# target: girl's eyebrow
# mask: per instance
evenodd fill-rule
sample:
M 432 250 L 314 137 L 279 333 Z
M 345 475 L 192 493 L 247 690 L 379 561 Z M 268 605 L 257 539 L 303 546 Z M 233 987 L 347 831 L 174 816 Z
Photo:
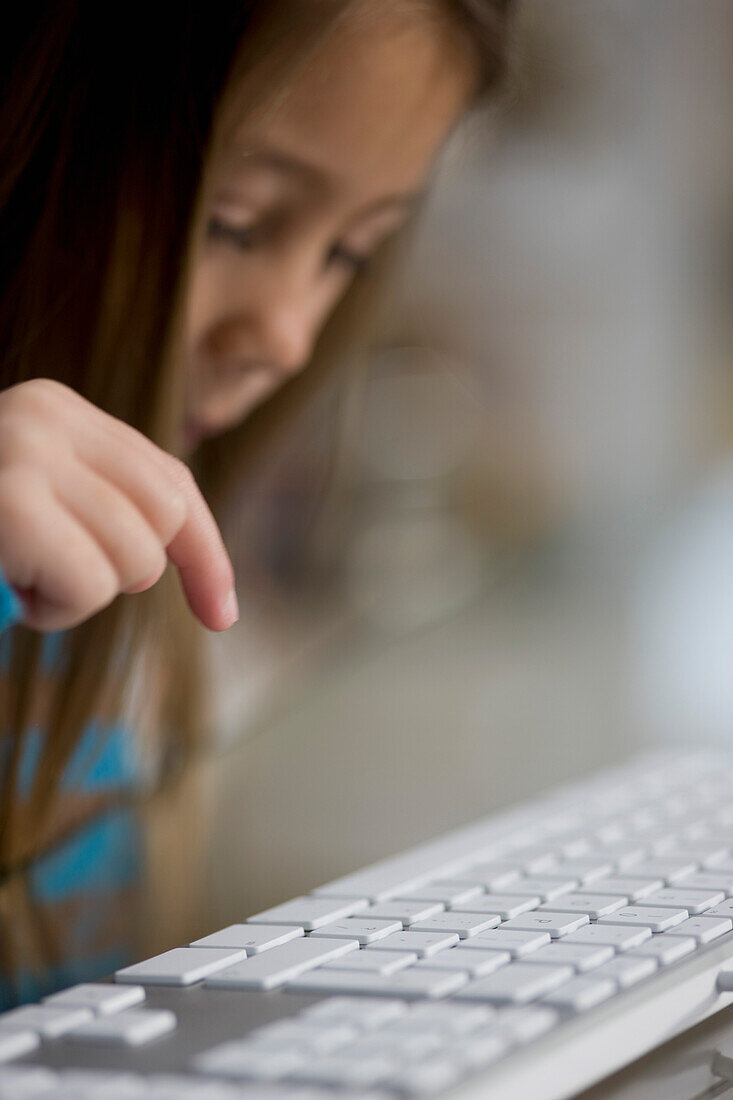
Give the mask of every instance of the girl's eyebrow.
M 270 148 L 251 148 L 239 150 L 239 156 L 248 164 L 273 170 L 287 176 L 300 178 L 302 182 L 310 186 L 332 186 L 332 181 L 325 170 L 314 164 L 288 153 Z M 358 213 L 361 217 L 379 212 L 386 208 L 396 207 L 408 210 L 417 205 L 424 194 L 423 188 L 412 191 L 398 192 L 384 196 L 361 208 Z

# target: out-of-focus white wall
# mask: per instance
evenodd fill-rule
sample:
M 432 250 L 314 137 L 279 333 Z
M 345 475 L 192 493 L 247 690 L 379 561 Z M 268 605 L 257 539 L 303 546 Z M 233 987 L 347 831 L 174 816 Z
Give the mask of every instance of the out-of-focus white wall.
M 733 139 L 725 122 L 733 89 L 733 69 L 728 48 L 732 18 L 730 5 L 716 0 L 703 6 L 684 0 L 665 2 L 543 2 L 522 4 L 517 84 L 498 134 L 469 129 L 447 157 L 395 312 L 397 329 L 444 343 L 474 371 L 490 408 L 511 392 L 542 410 L 542 423 L 569 507 L 598 553 L 609 536 L 615 550 L 624 526 L 677 496 L 710 458 L 710 384 L 728 335 L 711 305 L 721 288 L 718 262 L 729 257 Z M 519 434 L 518 447 L 532 442 Z
M 219 763 L 217 811 L 208 882 L 211 923 L 231 921 L 395 850 L 624 755 L 649 740 L 733 737 L 731 665 L 733 493 L 723 474 L 731 434 L 729 310 L 733 135 L 729 123 L 733 70 L 728 48 L 733 12 L 727 0 L 527 0 L 521 7 L 517 82 L 500 119 L 477 119 L 458 136 L 446 156 L 400 284 L 386 313 L 351 454 L 351 472 L 336 580 L 264 630 L 251 623 L 212 641 L 227 747 Z

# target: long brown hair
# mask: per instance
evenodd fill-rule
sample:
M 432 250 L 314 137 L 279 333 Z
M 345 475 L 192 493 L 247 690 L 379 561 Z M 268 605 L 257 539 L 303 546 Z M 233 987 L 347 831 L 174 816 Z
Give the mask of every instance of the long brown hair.
M 27 3 L 4 23 L 0 46 L 0 390 L 36 376 L 55 378 L 170 451 L 175 450 L 183 396 L 176 351 L 194 231 L 199 219 L 208 162 L 234 111 L 263 108 L 353 2 L 341 0 L 184 0 L 171 12 L 158 5 L 128 4 L 110 25 L 110 10 L 88 0 L 57 0 L 53 3 Z M 206 699 L 199 650 L 201 629 L 186 608 L 171 570 L 144 595 L 124 596 L 65 637 L 63 675 L 44 671 L 43 637 L 22 627 L 15 628 L 8 672 L 0 681 L 0 732 L 9 736 L 10 753 L 0 781 L 0 883 L 79 823 L 57 818 L 54 796 L 65 767 L 89 718 L 117 716 L 124 706 L 134 664 L 142 662 L 157 703 L 155 725 L 167 764 L 184 757 L 205 717 Z M 334 359 L 332 325 L 312 366 L 251 417 L 236 443 L 237 461 L 252 465 L 272 435 L 281 432 Z M 492 88 L 503 74 L 508 0 L 425 0 L 426 8 L 438 3 L 460 21 L 476 50 L 483 88 Z M 17 775 L 26 731 L 41 722 L 48 732 L 27 799 L 17 798 Z M 198 457 L 196 472 L 211 501 L 221 500 L 221 451 L 214 442 Z M 352 294 L 339 310 L 342 319 L 354 310 Z M 101 808 L 87 803 L 85 814 Z

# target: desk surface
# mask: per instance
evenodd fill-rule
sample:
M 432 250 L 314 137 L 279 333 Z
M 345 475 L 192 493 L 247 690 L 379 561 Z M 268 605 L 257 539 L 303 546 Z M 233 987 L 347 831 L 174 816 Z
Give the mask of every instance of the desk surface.
M 591 1089 L 578 1095 L 577 1100 L 711 1100 L 718 1097 L 733 1100 L 733 1005 L 660 1047 L 650 1054 Z

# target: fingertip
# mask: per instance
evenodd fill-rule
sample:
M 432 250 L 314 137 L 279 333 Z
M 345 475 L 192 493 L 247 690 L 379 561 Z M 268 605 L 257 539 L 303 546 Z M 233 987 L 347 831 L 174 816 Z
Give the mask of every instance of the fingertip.
M 193 582 L 198 579 L 196 574 L 183 569 L 180 573 L 184 594 L 192 612 L 206 628 L 214 632 L 222 632 L 230 628 L 239 618 L 238 602 L 233 586 L 228 585 L 222 589 L 226 594 L 223 599 L 216 594 L 216 586 L 210 587 L 206 590 L 202 590 L 201 585 Z M 218 591 L 223 591 L 219 586 Z
M 230 628 L 239 618 L 239 608 L 237 596 L 233 586 L 220 607 L 220 620 L 222 624 L 219 630 L 225 630 Z
M 205 613 L 197 612 L 200 621 L 211 631 L 219 633 L 226 631 L 239 620 L 239 610 L 237 597 L 233 587 L 224 600 L 213 608 L 209 607 Z

